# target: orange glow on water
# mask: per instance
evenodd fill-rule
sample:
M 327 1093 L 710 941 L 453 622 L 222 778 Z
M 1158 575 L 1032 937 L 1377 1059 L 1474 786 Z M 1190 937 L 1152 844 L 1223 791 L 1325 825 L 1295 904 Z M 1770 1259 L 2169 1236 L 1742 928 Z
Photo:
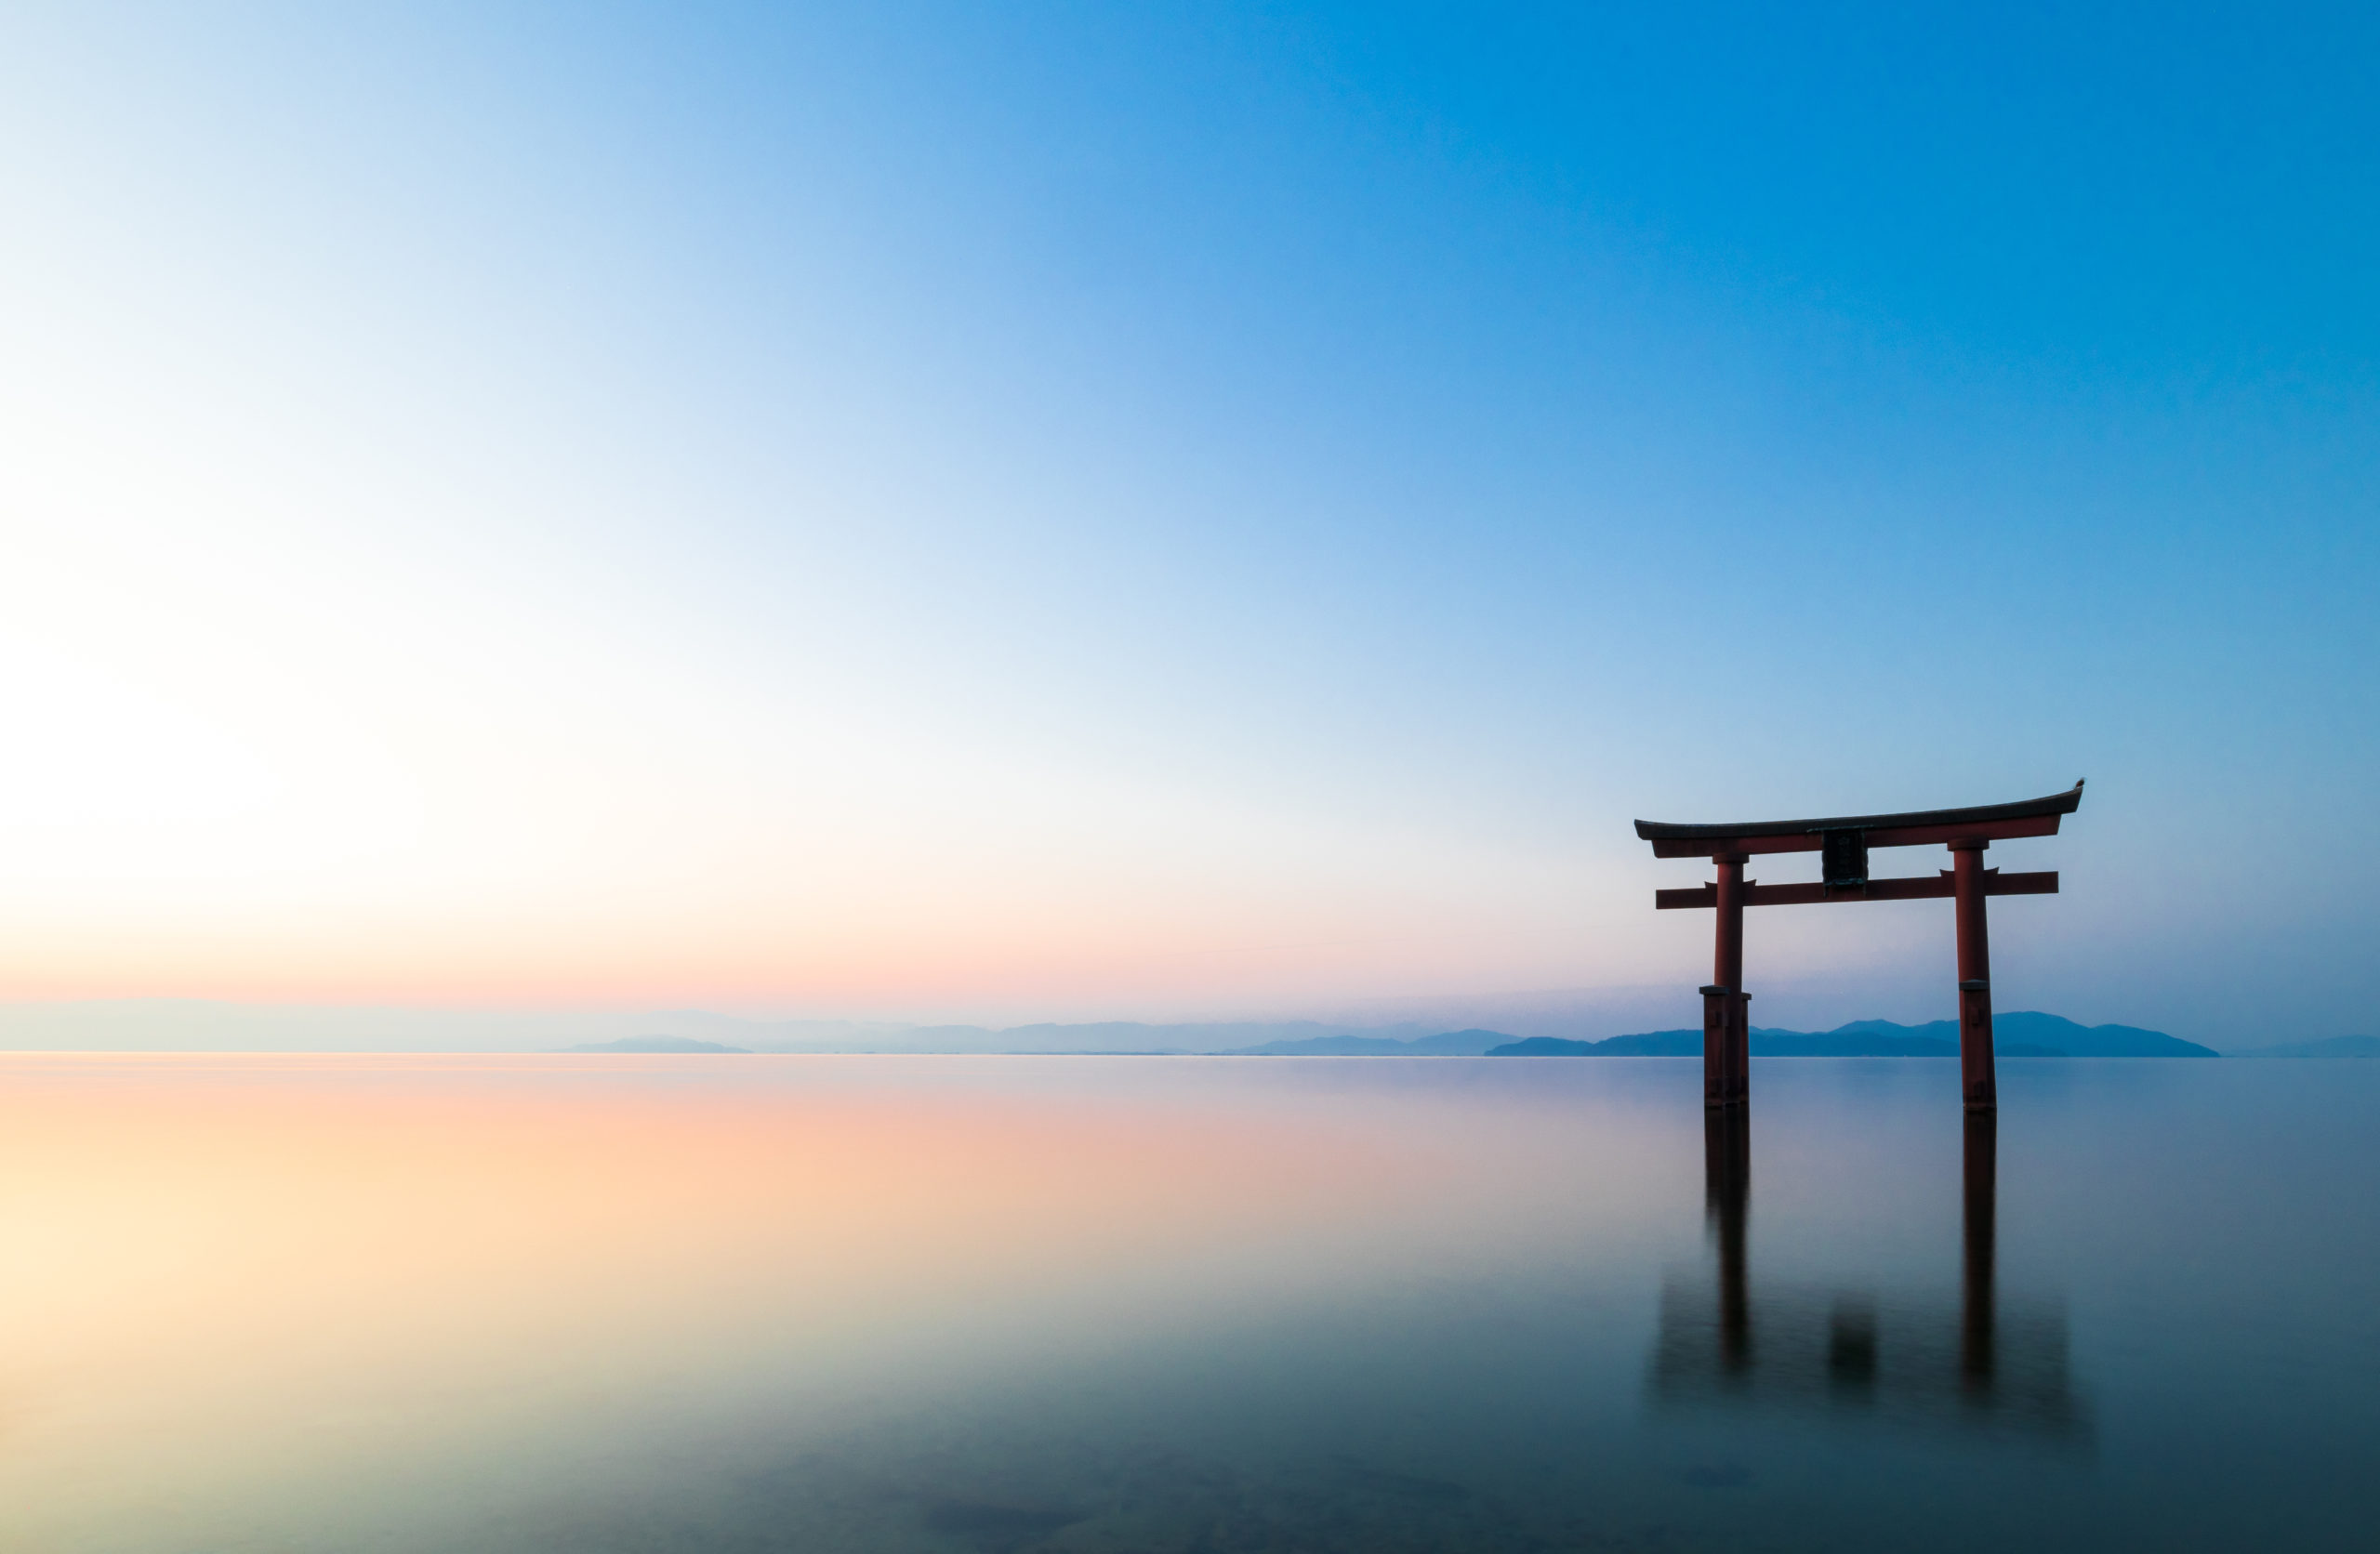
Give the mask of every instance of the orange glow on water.
M 741 1388 L 814 1399 L 818 1419 L 988 1364 L 1208 1316 L 1242 1299 L 1275 1302 L 1404 1260 L 1411 1210 L 1533 1169 L 1542 1139 L 1454 1137 L 1392 1104 L 1236 1103 L 1213 1086 L 1234 1065 L 947 1060 L 49 1056 L 0 1060 L 0 1211 L 11 1268 L 0 1289 L 0 1376 L 12 1439 L 0 1475 L 12 1522 L 64 1547 L 180 1526 L 230 1528 L 261 1506 L 303 1521 L 356 1514 L 352 1497 L 432 1479 L 464 1502 L 482 1456 L 532 1481 L 543 1462 L 591 1451 L 606 1419 L 671 1395 L 730 1410 Z

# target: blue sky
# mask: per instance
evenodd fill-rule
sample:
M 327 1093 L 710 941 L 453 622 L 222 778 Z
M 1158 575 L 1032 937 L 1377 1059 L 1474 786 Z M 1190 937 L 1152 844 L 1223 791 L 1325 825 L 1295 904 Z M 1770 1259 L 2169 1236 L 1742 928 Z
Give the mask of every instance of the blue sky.
M 0 996 L 690 1004 L 780 1013 L 987 1019 L 1276 1012 L 1365 998 L 1696 982 L 1708 924 L 1648 910 L 1650 889 L 1699 876 L 1643 856 L 1626 823 L 1990 802 L 2093 783 L 2069 834 L 2001 861 L 2066 870 L 2067 894 L 2000 908 L 2001 1001 L 2223 1040 L 2355 1030 L 2372 954 L 2375 352 L 2375 23 L 2369 12 L 2196 7 L 1739 8 L 479 7 L 31 8 L 0 24 L 8 524 L 20 530 L 2 693 L 31 750 L 0 812 Z M 1756 917 L 1747 978 L 1801 1022 L 1948 1011 L 1948 909 L 1918 904 Z

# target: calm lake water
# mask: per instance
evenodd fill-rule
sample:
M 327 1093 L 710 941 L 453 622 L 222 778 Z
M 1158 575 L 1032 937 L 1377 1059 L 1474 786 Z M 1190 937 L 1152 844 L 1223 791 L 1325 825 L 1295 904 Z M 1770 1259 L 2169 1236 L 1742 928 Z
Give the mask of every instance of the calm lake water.
M 2003 1060 L 1997 1128 L 1969 1130 L 1950 1060 L 1754 1060 L 1748 1126 L 1706 1128 L 1697 1061 L 1670 1060 L 13 1057 L 0 1070 L 0 1547 L 92 1551 L 894 1551 L 2368 1549 L 2380 1506 L 2380 1063 Z

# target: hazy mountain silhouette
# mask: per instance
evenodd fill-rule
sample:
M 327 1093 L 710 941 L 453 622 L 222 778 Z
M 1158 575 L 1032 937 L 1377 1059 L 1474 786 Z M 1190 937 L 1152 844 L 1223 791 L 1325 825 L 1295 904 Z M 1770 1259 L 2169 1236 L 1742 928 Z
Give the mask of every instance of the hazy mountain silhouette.
M 148 999 L 0 1004 L 0 1050 L 493 1052 L 610 1051 L 893 1054 L 1109 1053 L 1352 1056 L 1469 1056 L 1502 1047 L 1535 1052 L 1692 1056 L 1700 1052 L 1699 1029 L 1643 1031 L 1597 1042 L 1543 1038 L 1627 1026 L 1545 1007 L 1511 1007 L 1512 1021 L 1438 1013 L 1428 1021 L 1251 1020 L 1165 1023 L 1122 1021 L 1010 1026 L 811 1019 L 759 1020 L 696 1010 L 604 1011 L 425 1009 L 395 1007 L 245 1005 L 198 1000 Z M 2156 1033 L 2120 1026 L 2084 1028 L 2049 1015 L 2013 1013 L 1999 1017 L 2000 1050 L 2006 1055 L 2199 1055 L 2206 1049 Z M 1818 1034 L 1759 1027 L 1753 1034 L 1754 1052 L 1923 1054 L 1955 1049 L 1956 1029 L 1950 1021 L 1910 1026 L 1864 1020 Z M 2257 1056 L 2380 1056 L 2369 1036 L 2263 1048 Z M 1692 1004 L 1671 990 L 1653 1007 Z
M 1465 1029 L 1403 1040 L 1377 1035 L 1338 1034 L 1309 1038 L 1270 1041 L 1253 1046 L 1224 1050 L 1214 1055 L 1245 1056 L 1480 1056 L 1514 1039 L 1506 1034 L 1479 1029 Z
M 2304 1059 L 2380 1059 L 2380 1038 L 2368 1034 L 2352 1034 L 2321 1040 L 2290 1043 L 2257 1048 L 2235 1051 L 2231 1056 L 2248 1058 Z
M 2007 1057 L 2216 1057 L 2213 1049 L 2158 1032 L 2120 1025 L 2085 1026 L 2045 1012 L 2016 1011 L 1994 1016 L 1995 1051 Z M 1752 1056 L 1859 1057 L 1955 1057 L 1958 1051 L 1958 1026 L 1955 1021 L 1939 1021 L 1911 1027 L 1884 1021 L 1859 1021 L 1819 1034 L 1753 1027 L 1749 1034 Z M 1700 1056 L 1703 1032 L 1696 1028 L 1621 1035 L 1596 1043 L 1540 1037 L 1489 1048 L 1488 1056 Z
M 1266 1047 L 1294 1047 L 1309 1042 L 1329 1043 L 1350 1037 L 1381 1044 L 1385 1050 L 1403 1050 L 1406 1040 L 1433 1037 L 1429 1027 L 1411 1025 L 1357 1032 L 1346 1026 L 1300 1021 L 1158 1024 L 1132 1021 L 1037 1024 L 1000 1028 L 969 1025 L 919 1026 L 867 1043 L 865 1050 L 987 1054 L 1101 1054 L 1183 1055 L 1251 1051 Z M 1511 1039 L 1490 1034 L 1495 1041 Z

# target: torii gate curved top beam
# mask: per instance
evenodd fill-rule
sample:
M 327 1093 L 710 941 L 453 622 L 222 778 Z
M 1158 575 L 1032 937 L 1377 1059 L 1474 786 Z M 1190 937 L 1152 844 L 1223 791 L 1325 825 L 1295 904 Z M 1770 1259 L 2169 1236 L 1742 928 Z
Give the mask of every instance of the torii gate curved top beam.
M 2080 780 L 2071 789 L 2041 797 L 2004 804 L 1950 810 L 1788 821 L 1708 824 L 1634 821 L 1637 836 L 1652 842 L 1656 857 L 1711 856 L 1719 851 L 1763 853 L 1820 849 L 1827 832 L 1865 832 L 1868 846 L 1943 845 L 1958 840 L 1993 840 L 2056 834 L 2062 816 L 2077 811 L 2084 784 Z
M 1687 823 L 1635 821 L 1636 835 L 1651 843 L 1657 858 L 1709 857 L 1717 868 L 1718 881 L 1699 888 L 1657 889 L 1657 909 L 1715 908 L 1714 984 L 1704 987 L 1706 1105 L 1741 1103 L 1748 1091 L 1748 994 L 1742 991 L 1742 911 L 1745 906 L 1949 897 L 1955 898 L 1961 1011 L 1961 1051 L 1965 1105 L 1973 1111 L 1996 1108 L 1985 900 L 1989 895 L 2056 893 L 2059 880 L 2055 871 L 2003 876 L 1980 865 L 1981 852 L 1994 840 L 2055 835 L 2064 816 L 2079 810 L 2083 784 L 2035 799 L 1973 808 L 1772 822 Z M 1870 848 L 1943 844 L 1951 850 L 1955 867 L 1934 877 L 1870 879 L 1866 859 Z M 1742 876 L 1751 854 L 1822 851 L 1822 879 L 1817 883 L 1761 886 Z

